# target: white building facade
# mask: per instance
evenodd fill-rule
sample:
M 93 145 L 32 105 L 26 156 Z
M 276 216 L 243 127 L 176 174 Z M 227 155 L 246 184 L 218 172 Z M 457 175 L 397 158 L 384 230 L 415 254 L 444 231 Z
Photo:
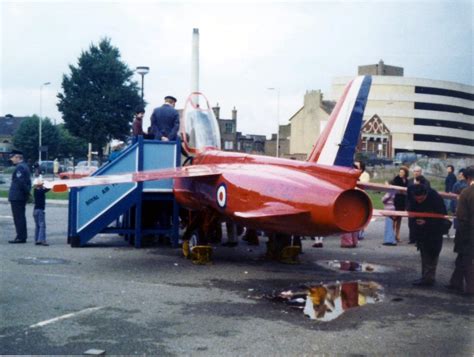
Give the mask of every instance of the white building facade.
M 390 152 L 392 158 L 397 152 L 412 151 L 433 157 L 464 156 L 474 156 L 474 87 L 467 85 L 453 82 L 395 76 L 372 76 L 372 85 L 364 115 L 364 122 L 377 116 L 389 130 L 391 139 Z M 331 99 L 338 100 L 345 86 L 353 77 L 340 77 L 333 80 Z

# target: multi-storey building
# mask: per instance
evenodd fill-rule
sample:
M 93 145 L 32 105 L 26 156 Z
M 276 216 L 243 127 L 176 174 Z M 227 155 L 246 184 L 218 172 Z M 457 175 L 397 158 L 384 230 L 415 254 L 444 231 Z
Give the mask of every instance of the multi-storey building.
M 364 116 L 364 126 L 362 130 L 361 145 L 361 150 L 376 152 L 381 156 L 393 157 L 397 152 L 412 151 L 433 157 L 462 156 L 474 156 L 474 87 L 468 85 L 446 81 L 383 75 L 374 75 Z M 340 95 L 344 87 L 352 78 L 343 77 L 333 80 L 332 96 L 336 101 Z

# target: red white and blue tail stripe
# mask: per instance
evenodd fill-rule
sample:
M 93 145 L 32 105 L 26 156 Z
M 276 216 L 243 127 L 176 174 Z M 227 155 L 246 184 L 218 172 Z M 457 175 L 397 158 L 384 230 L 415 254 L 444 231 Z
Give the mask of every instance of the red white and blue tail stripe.
M 351 81 L 345 88 L 342 96 L 336 105 L 323 132 L 316 143 L 308 159 L 309 162 L 314 162 L 319 164 L 352 167 L 355 150 L 358 142 L 363 119 L 363 116 L 371 85 L 372 80 L 371 76 L 360 76 Z

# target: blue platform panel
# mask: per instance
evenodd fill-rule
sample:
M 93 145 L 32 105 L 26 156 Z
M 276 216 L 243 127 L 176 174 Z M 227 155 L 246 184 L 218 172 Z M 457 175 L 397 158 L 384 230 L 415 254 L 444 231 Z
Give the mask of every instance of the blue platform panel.
M 95 220 L 100 218 L 102 214 L 118 203 L 129 194 L 137 187 L 137 183 L 123 183 L 119 184 L 115 184 L 85 187 L 78 189 L 76 205 L 77 210 L 76 219 L 76 227 L 78 233 L 90 224 Z M 93 175 L 110 175 L 129 172 L 138 172 L 138 162 L 139 147 L 135 144 L 125 150 L 120 157 L 99 170 Z
M 179 151 L 179 146 L 174 142 L 152 141 L 145 141 L 143 149 L 144 150 L 143 171 L 163 169 L 166 168 L 172 168 L 177 166 L 178 155 L 180 155 Z M 143 183 L 143 192 L 172 192 L 173 188 L 173 179 L 164 179 L 166 180 L 154 181 L 148 181 Z

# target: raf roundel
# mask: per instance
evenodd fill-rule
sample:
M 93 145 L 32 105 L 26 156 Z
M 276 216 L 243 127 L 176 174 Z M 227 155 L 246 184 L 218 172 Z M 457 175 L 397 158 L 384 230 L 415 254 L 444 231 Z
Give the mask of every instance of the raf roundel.
M 217 203 L 220 208 L 224 208 L 226 207 L 227 197 L 227 191 L 226 186 L 223 182 L 222 184 L 218 186 L 218 188 L 216 192 L 216 197 Z

